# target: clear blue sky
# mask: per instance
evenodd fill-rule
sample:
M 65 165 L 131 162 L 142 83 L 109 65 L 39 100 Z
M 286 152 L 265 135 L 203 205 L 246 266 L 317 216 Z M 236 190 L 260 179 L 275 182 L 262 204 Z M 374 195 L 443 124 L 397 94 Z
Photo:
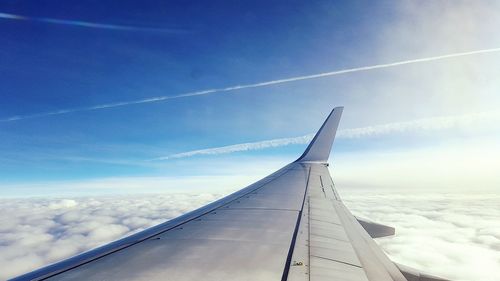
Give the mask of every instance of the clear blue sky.
M 0 119 L 162 96 L 178 95 L 187 92 L 246 84 L 350 68 L 466 51 L 500 47 L 500 37 L 494 36 L 498 7 L 495 3 L 467 4 L 457 1 L 326 1 L 204 1 L 196 2 L 140 1 L 1 1 L 0 8 Z M 299 145 L 220 156 L 202 156 L 150 164 L 144 160 L 192 150 L 277 138 L 298 136 L 314 132 L 332 107 L 338 105 L 346 106 L 342 128 L 353 128 L 446 115 L 460 115 L 495 110 L 499 104 L 499 53 L 492 53 L 420 64 L 194 97 L 10 121 L 0 122 L 0 185 L 126 177 L 192 175 L 192 167 L 224 159 L 229 162 L 262 157 L 291 160 L 305 147 Z M 436 139 L 425 136 L 400 136 L 338 141 L 338 153 L 390 150 L 426 145 L 436 146 Z M 486 134 L 487 130 L 472 133 L 461 130 L 445 131 L 450 140 L 462 140 Z

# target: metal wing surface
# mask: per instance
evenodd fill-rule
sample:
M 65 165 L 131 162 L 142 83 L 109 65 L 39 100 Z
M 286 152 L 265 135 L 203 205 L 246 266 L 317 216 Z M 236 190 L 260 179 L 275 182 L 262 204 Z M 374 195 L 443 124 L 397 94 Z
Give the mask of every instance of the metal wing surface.
M 341 202 L 329 173 L 327 162 L 343 108 L 339 107 L 332 111 L 304 153 L 299 159 L 257 182 L 235 193 L 187 214 L 133 235 L 18 277 L 11 280 L 182 280 L 288 280 L 403 281 L 407 280 L 398 267 L 389 260 L 363 227 L 371 226 L 369 222 L 362 221 L 362 226 Z M 377 234 L 391 232 L 380 225 L 372 224 Z

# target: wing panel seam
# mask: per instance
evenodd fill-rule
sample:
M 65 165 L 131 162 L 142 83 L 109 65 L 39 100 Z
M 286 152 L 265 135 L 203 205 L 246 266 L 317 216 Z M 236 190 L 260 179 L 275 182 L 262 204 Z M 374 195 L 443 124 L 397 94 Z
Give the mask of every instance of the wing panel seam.
M 52 272 L 44 276 L 36 277 L 32 280 L 45 280 L 73 269 L 84 265 L 102 258 L 135 245 L 150 239 L 155 236 L 159 235 L 163 233 L 197 219 L 207 214 L 225 206 L 247 195 L 260 189 L 269 183 L 285 175 L 291 171 L 291 169 L 287 169 L 278 175 L 280 176 L 271 178 L 270 180 L 263 183 L 257 187 L 237 197 L 232 200 L 192 218 L 185 221 L 179 223 L 173 226 L 150 235 L 129 244 L 122 245 L 122 246 L 85 261 L 61 270 L 57 272 Z M 309 175 L 308 173 L 307 183 L 308 185 Z M 310 174 L 310 168 L 309 171 Z
M 359 268 L 363 268 L 364 267 L 360 266 L 350 263 L 338 260 L 327 258 L 315 255 L 311 255 L 314 257 L 322 259 L 331 261 L 344 264 L 355 267 Z
M 307 177 L 306 186 L 304 192 L 304 196 L 301 209 L 298 214 L 298 216 L 295 228 L 290 245 L 290 246 L 285 266 L 281 280 L 286 281 L 288 277 L 288 275 L 290 268 L 291 262 L 293 255 L 293 251 L 295 247 L 298 232 L 302 216 L 302 211 L 303 213 L 304 206 L 308 192 L 310 175 L 311 173 L 311 166 L 309 166 L 308 176 Z

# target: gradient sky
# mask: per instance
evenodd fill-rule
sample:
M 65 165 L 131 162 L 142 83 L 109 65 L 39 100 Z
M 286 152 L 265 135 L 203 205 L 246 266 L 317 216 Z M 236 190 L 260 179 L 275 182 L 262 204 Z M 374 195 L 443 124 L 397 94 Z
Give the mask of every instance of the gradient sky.
M 17 196 L 72 193 L 126 193 L 192 186 L 212 188 L 219 186 L 237 188 L 296 158 L 307 145 L 302 144 L 216 155 L 205 155 L 158 161 L 147 160 L 189 151 L 257 141 L 300 136 L 315 132 L 332 107 L 340 105 L 346 106 L 340 129 L 363 128 L 381 124 L 392 124 L 398 129 L 353 137 L 340 138 L 335 145 L 335 176 L 344 186 L 417 187 L 476 189 L 485 188 L 498 190 L 499 183 L 496 167 L 500 166 L 500 113 L 500 51 L 248 89 L 139 104 L 7 121 L 14 117 L 139 100 L 160 96 L 173 96 L 189 92 L 247 84 L 332 71 L 499 47 L 500 3 L 495 1 L 316 1 L 307 3 L 300 1 L 226 1 L 174 2 L 155 1 L 81 1 L 77 4 L 64 1 L 1 1 L 0 6 L 0 142 L 0 196 Z M 437 126 L 396 127 L 400 123 L 441 116 L 454 116 L 446 122 L 440 119 Z M 485 113 L 484 119 L 469 117 Z M 234 180 L 240 174 L 245 180 Z

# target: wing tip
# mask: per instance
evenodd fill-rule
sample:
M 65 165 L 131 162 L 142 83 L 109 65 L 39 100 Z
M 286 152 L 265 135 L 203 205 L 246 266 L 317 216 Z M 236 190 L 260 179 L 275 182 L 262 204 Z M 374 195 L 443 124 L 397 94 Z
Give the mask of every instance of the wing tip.
M 308 146 L 304 152 L 295 162 L 327 162 L 329 157 L 332 146 L 344 107 L 343 106 L 339 106 L 332 109 L 332 110 Z

